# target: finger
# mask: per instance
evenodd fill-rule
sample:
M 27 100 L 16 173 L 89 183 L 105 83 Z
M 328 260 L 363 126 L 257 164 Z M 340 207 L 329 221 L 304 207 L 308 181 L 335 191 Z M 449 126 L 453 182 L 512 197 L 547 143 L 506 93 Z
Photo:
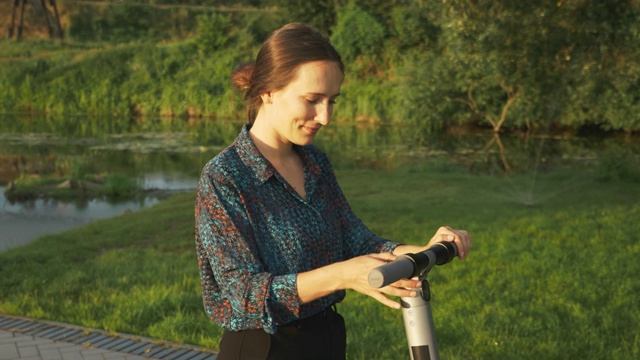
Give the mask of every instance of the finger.
M 460 230 L 460 236 L 465 246 L 466 252 L 468 253 L 472 246 L 472 241 L 470 236 L 467 231 L 463 230 Z
M 454 242 L 457 248 L 458 252 L 458 256 L 460 257 L 461 255 L 466 253 L 466 247 L 464 242 L 456 232 L 452 229 L 448 227 L 445 227 L 445 232 L 441 234 L 441 241 L 452 242 Z
M 468 254 L 471 249 L 472 245 L 471 237 L 469 235 L 467 231 L 463 230 L 453 230 L 456 234 L 460 241 L 464 254 L 464 258 Z
M 456 237 L 454 233 L 450 232 L 448 232 L 440 234 L 441 241 L 451 242 L 455 241 Z
M 394 309 L 400 309 L 401 307 L 400 303 L 397 302 L 390 299 L 385 296 L 381 292 L 375 291 L 375 292 L 368 294 L 370 296 L 375 299 L 382 304 Z
M 467 255 L 470 248 L 470 242 L 471 244 L 470 238 L 468 234 L 465 230 L 455 230 L 448 226 L 443 227 L 448 231 L 442 236 L 448 239 L 444 241 L 451 241 L 455 243 L 458 249 L 458 255 L 459 259 L 463 260 Z
M 422 281 L 418 280 L 408 279 L 403 279 L 389 285 L 397 288 L 412 289 L 421 288 L 422 286 Z
M 417 296 L 417 292 L 414 287 L 413 289 L 405 288 L 400 288 L 392 286 L 387 286 L 380 289 L 379 290 L 385 294 L 392 296 L 399 297 L 415 297 Z

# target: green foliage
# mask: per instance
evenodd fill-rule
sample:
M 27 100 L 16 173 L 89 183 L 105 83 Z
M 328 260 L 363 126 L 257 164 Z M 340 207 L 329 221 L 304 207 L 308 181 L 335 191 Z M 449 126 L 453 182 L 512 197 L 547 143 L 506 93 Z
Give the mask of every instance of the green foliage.
M 247 58 L 245 54 L 219 50 L 206 55 L 199 53 L 195 41 L 163 46 L 136 44 L 88 52 L 83 58 L 69 59 L 59 62 L 47 59 L 24 62 L 17 66 L 12 71 L 0 72 L 0 80 L 20 85 L 16 88 L 11 87 L 0 90 L 7 96 L 0 103 L 4 104 L 3 111 L 44 111 L 54 114 L 131 115 L 208 116 L 232 116 L 230 100 L 231 89 L 229 75 L 232 69 Z M 247 36 L 244 40 L 245 48 L 251 45 L 252 39 Z
M 395 108 L 392 95 L 394 90 L 391 84 L 377 77 L 372 77 L 359 81 L 346 81 L 341 90 L 338 106 L 336 106 L 335 117 L 341 119 L 347 119 L 350 121 L 372 122 L 377 123 L 382 121 L 386 122 L 392 120 Z
M 326 32 L 342 54 L 347 68 L 343 99 L 335 115 L 343 119 L 369 118 L 418 126 L 426 132 L 458 124 L 473 124 L 499 131 L 519 129 L 541 132 L 560 125 L 575 128 L 591 123 L 605 130 L 640 131 L 640 69 L 638 65 L 640 33 L 640 8 L 625 1 L 599 2 L 590 0 L 548 2 L 496 1 L 373 1 L 361 2 L 331 0 L 315 2 L 293 0 L 284 2 L 244 2 L 250 6 L 266 6 L 262 9 L 237 7 L 231 12 L 221 13 L 204 0 L 202 6 L 161 8 L 147 1 L 100 7 L 73 3 L 67 8 L 70 19 L 70 43 L 2 41 L 0 55 L 0 112 L 42 112 L 62 114 L 141 115 L 232 117 L 236 111 L 229 88 L 229 73 L 239 64 L 253 58 L 259 45 L 271 31 L 288 21 L 306 21 Z
M 187 7 L 179 8 L 164 8 L 153 6 L 146 6 L 137 2 L 119 1 L 110 6 L 97 6 L 86 3 L 77 3 L 73 2 L 65 4 L 65 8 L 69 15 L 69 25 L 66 31 L 68 38 L 80 42 L 103 42 L 118 43 L 144 40 L 154 42 L 160 40 L 183 40 L 192 36 L 195 31 L 196 19 L 200 14 L 206 14 L 212 11 L 205 8 L 193 8 Z
M 386 28 L 381 24 L 372 16 L 353 3 L 347 6 L 339 12 L 338 20 L 331 36 L 331 42 L 341 54 L 344 60 L 351 63 L 355 62 L 359 58 L 363 56 L 368 59 L 375 58 L 383 53 L 383 44 L 386 34 Z
M 130 105 L 124 93 L 119 91 L 128 77 L 129 69 L 125 66 L 134 55 L 136 48 L 131 46 L 124 46 L 105 51 L 99 51 L 89 54 L 82 60 L 74 64 L 65 63 L 54 67 L 39 77 L 33 89 L 32 98 L 37 99 L 44 110 L 55 113 L 78 114 L 86 113 L 97 114 L 127 114 Z
M 395 7 L 391 10 L 392 32 L 392 41 L 387 46 L 389 47 L 396 46 L 400 56 L 406 55 L 405 51 L 414 48 L 419 48 L 424 51 L 428 51 L 430 46 L 434 46 L 437 41 L 440 32 L 440 28 L 433 24 L 431 22 L 426 11 L 417 6 L 404 5 Z
M 131 199 L 140 195 L 142 190 L 136 179 L 119 174 L 109 174 L 102 176 L 86 173 L 85 169 L 75 166 L 68 177 L 50 176 L 36 176 L 22 175 L 11 184 L 4 194 L 10 201 L 23 200 L 30 200 L 40 198 L 65 199 L 77 199 L 81 200 L 97 198 L 105 198 L 110 200 L 119 199 Z
M 136 180 L 129 177 L 117 174 L 109 174 L 104 177 L 104 189 L 101 191 L 109 198 L 122 198 L 126 199 L 134 197 L 139 192 L 140 188 Z
M 615 64 L 625 64 L 640 55 L 636 49 L 638 8 L 627 5 L 586 1 L 548 3 L 504 1 L 477 3 L 456 0 L 449 5 L 433 5 L 431 19 L 443 29 L 439 39 L 440 48 L 433 67 L 448 69 L 435 72 L 439 76 L 434 80 L 444 86 L 429 95 L 437 97 L 437 101 L 452 101 L 465 105 L 451 112 L 438 113 L 441 117 L 452 118 L 466 113 L 466 117 L 490 124 L 497 131 L 503 126 L 545 127 L 549 124 L 572 124 L 588 122 L 603 123 L 602 113 L 611 108 L 609 96 L 604 102 L 596 101 L 611 86 L 605 83 L 614 79 L 620 92 L 634 89 L 640 70 L 637 66 L 618 68 Z M 624 102 L 629 104 L 637 95 L 628 94 Z
M 130 41 L 139 39 L 141 35 L 150 38 L 158 38 L 157 29 L 153 25 L 153 21 L 155 13 L 152 8 L 147 7 L 133 6 L 125 4 L 119 6 L 104 7 L 104 12 L 96 12 L 96 7 L 89 7 L 79 8 L 78 13 L 72 16 L 67 34 L 76 41 Z
M 231 28 L 232 22 L 230 18 L 220 13 L 213 13 L 209 15 L 201 15 L 197 18 L 198 24 L 198 34 L 195 40 L 199 51 L 205 56 L 219 51 L 226 46 L 229 41 L 229 36 Z
M 297 22 L 302 22 L 313 26 L 321 32 L 325 34 L 329 34 L 336 21 L 336 10 L 335 6 L 336 0 L 320 0 L 316 1 L 298 0 L 268 0 L 266 3 L 275 5 L 279 10 L 282 23 Z
M 447 60 L 434 54 L 420 53 L 404 58 L 404 66 L 398 70 L 399 79 L 395 93 L 398 106 L 398 113 L 399 121 L 406 122 L 427 132 L 431 132 L 442 128 L 451 123 L 460 123 L 469 120 L 464 116 L 466 108 L 459 102 L 451 100 L 459 94 L 452 83 L 443 81 L 444 77 L 455 76 L 454 70 L 447 65 Z
M 90 174 L 89 164 L 79 161 L 77 161 L 73 163 L 69 172 L 69 179 L 72 180 L 82 180 L 86 178 L 88 174 Z

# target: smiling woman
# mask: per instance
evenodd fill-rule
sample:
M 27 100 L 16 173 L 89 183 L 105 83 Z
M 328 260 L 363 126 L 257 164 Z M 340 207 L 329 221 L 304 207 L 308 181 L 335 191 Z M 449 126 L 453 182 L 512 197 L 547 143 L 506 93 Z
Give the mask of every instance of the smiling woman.
M 262 94 L 263 104 L 251 128 L 250 133 L 258 149 L 294 189 L 305 199 L 304 178 L 303 165 L 299 156 L 292 149 L 291 144 L 302 146 L 311 144 L 321 127 L 329 125 L 335 99 L 338 95 L 343 78 L 343 74 L 336 62 L 328 61 L 315 61 L 300 65 L 295 73 L 295 77 L 285 88 Z
M 316 61 L 303 64 L 297 69 L 295 78 L 285 88 L 266 93 L 262 95 L 264 105 L 255 120 L 252 132 L 265 132 L 276 130 L 280 135 L 277 141 L 285 143 L 290 142 L 300 145 L 306 145 L 311 143 L 320 128 L 329 124 L 336 98 L 339 94 L 341 84 L 343 79 L 343 75 L 339 67 L 335 62 L 327 61 Z M 278 145 L 274 144 L 267 144 L 273 147 Z
M 343 317 L 336 312 L 336 304 L 343 301 L 347 288 L 365 294 L 390 307 L 400 309 L 400 304 L 384 295 L 412 297 L 421 282 L 405 279 L 380 289 L 371 288 L 366 277 L 370 270 L 396 258 L 400 254 L 421 251 L 442 240 L 453 241 L 458 245 L 460 258 L 464 258 L 472 245 L 467 231 L 441 227 L 426 246 L 403 245 L 377 236 L 357 217 L 348 204 L 326 155 L 312 144 L 319 130 L 330 123 L 334 105 L 344 78 L 344 67 L 340 56 L 326 38 L 308 25 L 293 23 L 276 30 L 263 45 L 254 63 L 244 65 L 232 74 L 232 79 L 247 99 L 247 123 L 233 143 L 207 163 L 202 171 L 195 205 L 196 245 L 199 260 L 204 306 L 209 317 L 225 329 L 220 345 L 219 360 L 244 358 L 269 359 L 345 359 L 346 333 Z

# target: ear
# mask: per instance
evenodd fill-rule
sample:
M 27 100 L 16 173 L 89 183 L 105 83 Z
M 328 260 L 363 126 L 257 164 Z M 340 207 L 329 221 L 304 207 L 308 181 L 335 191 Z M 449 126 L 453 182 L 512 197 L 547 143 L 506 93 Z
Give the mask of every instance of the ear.
M 266 104 L 271 104 L 272 102 L 272 93 L 270 92 L 266 93 L 261 94 L 261 98 L 263 103 Z

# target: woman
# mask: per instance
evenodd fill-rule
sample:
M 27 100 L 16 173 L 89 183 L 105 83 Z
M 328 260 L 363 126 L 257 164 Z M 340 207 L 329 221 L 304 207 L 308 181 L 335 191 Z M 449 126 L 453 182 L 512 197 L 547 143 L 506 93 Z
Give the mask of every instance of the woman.
M 403 280 L 381 289 L 373 289 L 366 280 L 370 270 L 395 259 L 396 255 L 423 251 L 435 242 L 455 240 L 462 260 L 471 247 L 471 239 L 465 231 L 441 226 L 426 247 L 403 245 L 375 236 L 352 212 L 339 186 L 326 156 L 311 144 L 320 129 L 328 124 L 344 77 L 344 67 L 340 56 L 327 40 L 311 27 L 296 22 L 276 30 L 262 46 L 254 63 L 241 67 L 232 74 L 233 83 L 246 94 L 248 121 L 233 144 L 212 159 L 203 169 L 196 201 L 196 243 L 200 267 L 204 305 L 208 316 L 225 329 L 220 345 L 219 359 L 344 359 L 346 344 L 344 320 L 335 310 L 335 304 L 343 300 L 347 288 L 367 295 L 390 307 L 400 309 L 400 304 L 384 295 L 402 297 L 415 296 L 419 281 Z

